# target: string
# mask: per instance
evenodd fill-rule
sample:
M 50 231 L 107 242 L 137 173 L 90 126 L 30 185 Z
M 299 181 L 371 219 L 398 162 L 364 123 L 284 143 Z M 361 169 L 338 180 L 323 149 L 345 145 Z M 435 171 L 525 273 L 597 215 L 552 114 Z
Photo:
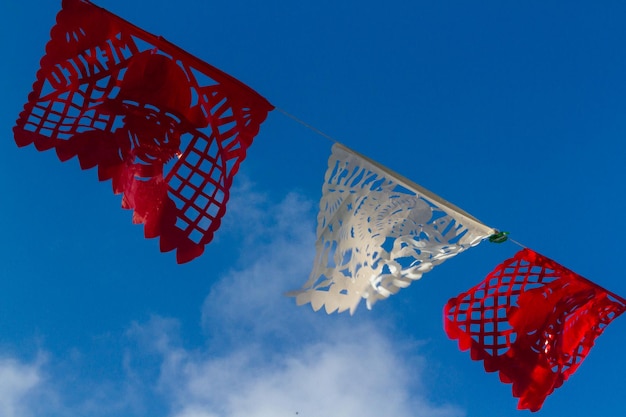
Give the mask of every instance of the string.
M 527 249 L 527 246 L 524 245 L 509 237 L 510 238 L 506 239 L 513 243 L 524 249 Z
M 339 144 L 340 142 L 329 135 L 309 124 L 303 121 L 290 113 L 279 107 L 275 107 L 275 109 L 284 115 L 312 131 L 317 134 L 329 140 L 334 143 Z

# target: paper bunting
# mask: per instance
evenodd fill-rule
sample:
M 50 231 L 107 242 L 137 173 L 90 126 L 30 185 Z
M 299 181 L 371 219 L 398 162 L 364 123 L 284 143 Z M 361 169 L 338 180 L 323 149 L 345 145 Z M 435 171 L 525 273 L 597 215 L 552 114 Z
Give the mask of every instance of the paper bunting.
M 562 384 L 578 367 L 588 354 L 596 339 L 611 321 L 621 314 L 626 307 L 626 301 L 551 260 L 528 249 L 524 249 L 500 265 L 479 284 L 466 292 L 449 300 L 444 310 L 445 331 L 451 339 L 457 339 L 461 350 L 470 350 L 472 360 L 483 360 L 486 372 L 498 371 L 502 382 L 512 383 L 513 395 L 519 399 L 518 408 L 536 411 L 540 409 L 546 397 Z
M 143 224 L 146 238 L 159 238 L 161 252 L 176 250 L 176 260 L 183 264 L 201 255 L 219 227 L 226 210 L 231 184 L 250 145 L 273 106 L 248 86 L 172 44 L 137 27 L 86 0 L 64 0 L 30 94 L 13 130 L 18 147 L 33 145 L 39 151 L 54 150 L 61 162 L 76 158 L 82 169 L 97 168 L 99 181 L 111 180 L 113 192 L 122 195 L 122 208 L 133 210 L 132 223 Z M 316 254 L 312 271 L 302 289 L 290 293 L 299 305 L 310 304 L 315 311 L 354 313 L 363 298 L 368 308 L 403 289 L 446 260 L 490 237 L 491 242 L 504 242 L 506 236 L 424 188 L 340 144 L 335 144 L 328 162 L 317 221 Z M 479 284 L 447 302 L 443 312 L 446 334 L 457 340 L 461 350 L 470 350 L 471 359 L 483 361 L 486 372 L 498 372 L 502 382 L 511 383 L 513 396 L 519 399 L 518 408 L 538 411 L 549 395 L 577 370 L 606 326 L 626 310 L 626 301 L 540 254 L 526 248 L 497 267 Z M 321 132 L 281 110 L 287 115 L 317 132 Z
M 87 1 L 64 0 L 39 70 L 33 89 L 14 129 L 14 137 L 18 146 L 34 145 L 40 151 L 54 149 L 62 162 L 77 156 L 82 169 L 97 167 L 100 181 L 112 179 L 113 192 L 123 194 L 122 207 L 134 210 L 133 223 L 144 223 L 145 237 L 160 237 L 161 251 L 177 250 L 177 262 L 187 262 L 202 254 L 205 245 L 210 242 L 224 215 L 233 177 L 266 116 L 273 108 L 265 99 L 237 80 L 160 38 L 150 34 Z
M 353 313 L 363 297 L 369 309 L 378 300 L 396 293 L 445 260 L 478 243 L 495 232 L 466 213 L 428 191 L 337 143 L 332 149 L 323 187 L 317 228 L 316 259 L 310 277 L 301 290 L 290 293 L 299 305 L 310 303 L 317 312 L 323 305 L 327 313 L 349 311 Z

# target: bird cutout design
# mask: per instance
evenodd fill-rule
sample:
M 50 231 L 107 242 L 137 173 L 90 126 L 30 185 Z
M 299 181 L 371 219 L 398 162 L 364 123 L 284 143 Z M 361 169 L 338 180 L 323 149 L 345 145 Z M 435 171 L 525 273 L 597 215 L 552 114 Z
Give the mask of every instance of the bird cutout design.
M 301 289 L 287 294 L 295 297 L 298 305 L 310 303 L 315 312 L 324 306 L 327 313 L 349 311 L 353 314 L 361 299 L 365 299 L 369 309 L 379 300 L 384 299 L 406 287 L 439 264 L 487 238 L 495 232 L 465 212 L 430 192 L 342 145 L 334 144 L 328 163 L 317 222 L 316 256 L 313 269 L 308 280 Z

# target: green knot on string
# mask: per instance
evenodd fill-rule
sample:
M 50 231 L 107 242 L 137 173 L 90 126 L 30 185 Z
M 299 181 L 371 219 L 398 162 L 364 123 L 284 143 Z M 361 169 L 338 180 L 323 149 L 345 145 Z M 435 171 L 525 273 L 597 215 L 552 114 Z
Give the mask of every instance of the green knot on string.
M 509 232 L 503 231 L 498 231 L 498 232 L 494 234 L 489 237 L 489 241 L 492 243 L 501 243 L 506 242 L 508 238 Z

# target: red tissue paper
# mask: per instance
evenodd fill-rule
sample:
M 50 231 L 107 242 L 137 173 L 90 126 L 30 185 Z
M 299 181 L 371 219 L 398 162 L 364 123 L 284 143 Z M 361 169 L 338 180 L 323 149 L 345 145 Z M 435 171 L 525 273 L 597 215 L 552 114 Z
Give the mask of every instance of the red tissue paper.
M 146 238 L 160 237 L 160 249 L 165 252 L 176 249 L 177 262 L 183 263 L 200 256 L 218 228 L 225 212 L 232 181 L 262 123 L 273 106 L 257 93 L 236 79 L 191 55 L 160 37 L 154 36 L 88 1 L 80 0 L 64 0 L 33 87 L 14 129 L 15 142 L 21 147 L 33 144 L 40 151 L 54 149 L 59 159 L 64 161 L 77 157 L 82 169 L 96 168 L 100 181 L 111 180 L 114 194 L 122 194 L 122 207 L 133 210 L 133 223 L 143 223 Z
M 479 284 L 449 301 L 444 309 L 444 319 L 445 331 L 450 338 L 458 340 L 459 348 L 464 351 L 469 349 L 472 360 L 483 360 L 486 372 L 498 372 L 502 382 L 512 384 L 513 396 L 519 398 L 518 408 L 538 411 L 547 397 L 576 371 L 591 349 L 595 340 L 612 321 L 626 309 L 626 300 L 610 292 L 553 261 L 529 249 L 523 249 L 512 258 L 502 263 Z

